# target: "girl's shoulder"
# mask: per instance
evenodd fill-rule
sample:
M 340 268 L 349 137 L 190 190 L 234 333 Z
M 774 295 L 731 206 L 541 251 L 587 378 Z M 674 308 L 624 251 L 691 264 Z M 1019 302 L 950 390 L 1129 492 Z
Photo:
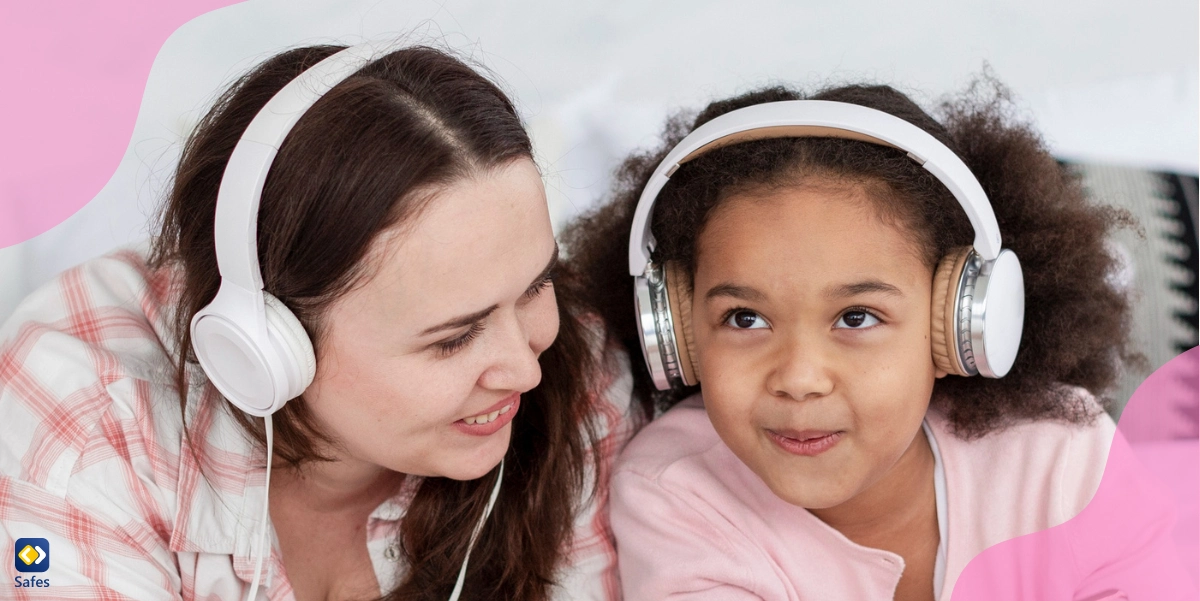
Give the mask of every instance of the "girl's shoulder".
M 941 413 L 931 410 L 928 417 L 942 457 L 949 489 L 962 501 L 984 506 L 1009 507 L 1004 513 L 1020 523 L 1010 524 L 1015 531 L 1038 530 L 1055 526 L 1077 515 L 1093 497 L 1104 474 L 1110 450 L 1119 437 L 1114 422 L 1090 393 L 1083 388 L 1072 388 L 1073 395 L 1094 416 L 1091 420 L 1080 423 L 1049 419 L 1031 420 L 1014 420 L 976 438 L 962 438 L 953 433 L 949 422 Z M 994 513 L 987 519 L 1003 521 Z
M 947 432 L 945 420 L 933 414 L 929 420 L 938 443 L 946 478 L 949 531 L 947 582 L 954 583 L 971 564 L 972 575 L 957 584 L 1004 597 L 1010 589 L 994 589 L 995 583 L 1011 583 L 1065 592 L 1112 589 L 1126 591 L 1130 598 L 1174 598 L 1161 593 L 1192 588 L 1178 562 L 1171 537 L 1176 511 L 1170 493 L 1142 465 L 1112 419 L 1086 390 L 1076 389 L 1077 398 L 1097 410 L 1092 421 L 1081 423 L 1047 420 L 1016 421 L 979 438 L 963 440 Z M 1020 537 L 1020 544 L 999 545 Z
M 707 416 L 701 395 L 696 394 L 681 401 L 640 430 L 621 455 L 617 463 L 616 471 L 634 472 L 651 479 L 657 479 L 667 470 L 677 464 L 692 461 L 721 443 L 720 439 Z

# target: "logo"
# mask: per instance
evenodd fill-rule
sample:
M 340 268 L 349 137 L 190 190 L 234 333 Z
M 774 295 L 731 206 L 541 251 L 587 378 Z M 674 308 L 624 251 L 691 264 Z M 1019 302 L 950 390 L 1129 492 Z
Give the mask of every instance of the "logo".
M 50 565 L 50 546 L 48 540 L 43 538 L 18 538 L 15 544 L 15 567 L 18 572 L 46 572 Z

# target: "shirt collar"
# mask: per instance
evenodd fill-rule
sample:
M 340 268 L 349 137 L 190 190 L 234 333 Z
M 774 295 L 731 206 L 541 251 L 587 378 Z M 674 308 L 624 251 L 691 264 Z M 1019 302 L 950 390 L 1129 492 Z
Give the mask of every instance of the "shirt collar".
M 259 524 L 265 492 L 265 452 L 252 443 L 223 405 L 219 395 L 211 385 L 194 388 L 197 401 L 189 406 L 187 426 L 188 437 L 181 437 L 177 506 L 170 546 L 171 551 L 232 555 L 236 567 L 243 566 L 245 574 L 239 568 L 239 576 L 251 576 L 254 538 L 259 531 Z M 198 458 L 188 444 L 189 438 L 204 453 Z
M 399 489 L 396 494 L 379 505 L 368 518 L 373 521 L 398 522 L 404 518 L 411 503 L 424 479 L 422 476 L 406 475 Z
M 189 406 L 188 430 L 191 437 L 201 445 L 205 453 L 202 464 L 191 451 L 186 440 L 181 440 L 177 505 L 170 545 L 171 551 L 231 555 L 238 577 L 248 582 L 253 578 L 254 552 L 266 489 L 265 451 L 253 443 L 227 409 L 221 397 L 211 385 L 205 382 L 193 389 L 198 401 Z M 407 476 L 396 494 L 379 505 L 370 515 L 369 521 L 398 522 L 403 519 L 423 480 L 420 476 Z

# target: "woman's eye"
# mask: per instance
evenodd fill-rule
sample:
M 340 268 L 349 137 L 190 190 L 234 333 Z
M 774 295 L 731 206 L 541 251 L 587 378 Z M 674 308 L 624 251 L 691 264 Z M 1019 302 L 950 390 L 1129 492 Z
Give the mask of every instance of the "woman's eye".
M 746 310 L 735 310 L 728 315 L 724 323 L 731 327 L 739 329 L 758 329 L 770 327 L 762 316 L 752 311 Z
M 444 341 L 433 344 L 439 356 L 443 357 L 448 357 L 465 347 L 483 331 L 484 327 L 483 322 L 475 322 L 469 329 L 460 336 Z
M 537 297 L 545 290 L 553 285 L 554 281 L 554 274 L 552 273 L 527 290 L 523 296 L 526 301 Z
M 864 329 L 876 325 L 880 323 L 879 319 L 867 311 L 861 310 L 852 310 L 842 314 L 835 327 L 839 328 L 856 329 Z

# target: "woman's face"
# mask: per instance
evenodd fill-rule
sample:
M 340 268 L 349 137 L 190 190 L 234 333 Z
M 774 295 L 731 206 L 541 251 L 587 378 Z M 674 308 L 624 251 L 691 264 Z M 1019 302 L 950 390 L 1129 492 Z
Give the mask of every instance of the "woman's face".
M 931 270 L 920 257 L 916 246 L 903 230 L 881 220 L 862 186 L 816 181 L 793 187 L 732 196 L 714 211 L 698 238 L 692 315 L 706 409 L 717 432 L 734 453 L 785 501 L 811 509 L 835 508 L 879 484 L 903 458 L 919 453 L 916 441 L 936 376 L 930 345 Z
M 557 337 L 559 318 L 550 274 L 558 258 L 541 177 L 531 160 L 523 159 L 439 189 L 418 216 L 375 241 L 365 282 L 334 302 L 324 317 L 324 334 L 318 349 L 316 377 L 304 396 L 319 424 L 339 443 L 333 454 L 338 460 L 359 462 L 409 474 L 466 479 L 481 477 L 498 464 L 508 448 L 513 419 L 520 419 L 520 395 L 536 386 L 542 377 L 537 358 Z

